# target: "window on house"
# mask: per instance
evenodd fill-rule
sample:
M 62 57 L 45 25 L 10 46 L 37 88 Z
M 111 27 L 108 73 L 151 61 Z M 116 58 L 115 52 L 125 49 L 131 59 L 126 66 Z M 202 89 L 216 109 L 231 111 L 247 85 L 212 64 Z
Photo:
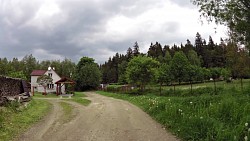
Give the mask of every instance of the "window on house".
M 54 88 L 54 84 L 49 84 L 47 85 L 48 89 L 53 89 Z
M 52 77 L 52 73 L 48 73 L 48 76 Z

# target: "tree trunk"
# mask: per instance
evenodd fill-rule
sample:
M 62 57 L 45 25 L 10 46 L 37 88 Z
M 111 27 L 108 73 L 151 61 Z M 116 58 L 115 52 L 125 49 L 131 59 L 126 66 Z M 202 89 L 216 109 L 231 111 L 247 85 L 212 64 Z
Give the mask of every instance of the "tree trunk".
M 191 89 L 191 94 L 193 94 L 192 87 L 192 81 L 190 81 Z
M 47 95 L 46 90 L 46 86 L 44 86 L 44 95 Z
M 241 76 L 241 91 L 243 91 L 243 80 Z
M 173 84 L 174 88 L 174 96 L 175 94 L 175 84 Z
M 214 82 L 214 86 L 215 94 L 217 94 L 216 85 L 215 79 L 213 80 Z
M 162 90 L 162 83 L 160 83 L 160 95 L 162 95 L 162 92 L 161 94 Z

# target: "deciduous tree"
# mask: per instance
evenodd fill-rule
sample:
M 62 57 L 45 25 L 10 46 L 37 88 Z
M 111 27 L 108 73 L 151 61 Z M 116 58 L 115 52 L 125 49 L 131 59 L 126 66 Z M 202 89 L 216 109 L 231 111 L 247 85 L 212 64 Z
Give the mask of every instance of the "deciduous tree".
M 187 76 L 187 68 L 189 64 L 189 62 L 187 58 L 183 52 L 181 50 L 180 52 L 176 52 L 172 60 L 171 64 L 170 68 L 171 66 L 171 71 L 174 77 L 175 81 L 176 81 L 180 84 Z
M 160 83 L 160 96 L 162 91 L 162 86 L 164 83 L 168 85 L 169 84 L 172 82 L 173 78 L 173 76 L 170 69 L 170 65 L 163 63 L 165 64 L 160 65 L 160 66 L 157 71 L 157 76 L 156 76 L 157 78 L 157 82 Z
M 212 77 L 214 84 L 215 95 L 216 93 L 217 95 L 216 81 L 217 79 L 218 81 L 218 79 L 221 75 L 221 69 L 219 68 L 210 68 L 211 77 Z
M 156 68 L 158 67 L 159 63 L 159 62 L 149 57 L 143 56 L 137 56 L 139 57 L 134 57 L 128 64 L 128 66 L 126 70 L 126 76 L 128 83 L 132 84 L 137 85 L 139 86 L 141 91 L 142 91 L 145 89 L 145 85 L 149 83 L 155 79 L 156 73 Z
M 37 79 L 37 82 L 38 84 L 43 86 L 44 90 L 44 94 L 46 95 L 46 89 L 47 85 L 52 83 L 53 81 L 53 80 L 50 76 L 46 75 L 41 75 L 43 76 L 39 76 Z
M 82 57 L 78 63 L 76 67 L 75 74 L 74 72 L 74 77 L 76 81 L 76 86 L 78 90 L 86 90 L 93 89 L 99 86 L 101 78 L 101 73 L 99 69 L 97 64 L 94 61 L 94 59 L 86 57 Z

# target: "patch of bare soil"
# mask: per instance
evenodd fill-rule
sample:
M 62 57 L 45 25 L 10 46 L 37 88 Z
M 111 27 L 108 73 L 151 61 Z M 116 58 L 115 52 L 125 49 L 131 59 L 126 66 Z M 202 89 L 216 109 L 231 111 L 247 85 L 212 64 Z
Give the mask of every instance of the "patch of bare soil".
M 75 116 L 72 120 L 66 123 L 61 123 L 60 120 L 62 118 L 63 114 L 62 110 L 59 104 L 60 100 L 56 99 L 48 99 L 53 104 L 53 108 L 48 116 L 45 117 L 42 121 L 35 125 L 31 128 L 24 134 L 19 137 L 18 140 L 23 141 L 174 141 L 178 140 L 177 138 L 162 128 L 162 126 L 156 122 L 147 114 L 137 107 L 125 101 L 107 97 L 99 95 L 93 92 L 87 92 L 88 99 L 92 101 L 90 105 L 86 107 L 73 102 L 67 102 L 74 106 L 74 112 Z

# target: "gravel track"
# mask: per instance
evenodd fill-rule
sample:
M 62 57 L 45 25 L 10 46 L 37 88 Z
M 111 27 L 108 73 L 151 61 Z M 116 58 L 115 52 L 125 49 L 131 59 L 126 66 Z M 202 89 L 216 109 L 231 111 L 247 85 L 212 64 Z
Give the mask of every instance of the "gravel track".
M 65 123 L 60 122 L 63 115 L 62 109 L 59 104 L 60 99 L 45 99 L 53 104 L 53 108 L 49 114 L 41 121 L 32 127 L 25 133 L 16 140 L 23 141 L 175 141 L 180 140 L 162 128 L 162 126 L 156 122 L 148 115 L 140 109 L 126 101 L 120 100 L 99 95 L 93 92 L 86 92 L 87 99 L 91 100 L 91 104 L 88 106 L 83 106 L 73 102 L 63 101 L 72 104 L 74 108 L 73 112 L 74 116 L 69 122 Z

